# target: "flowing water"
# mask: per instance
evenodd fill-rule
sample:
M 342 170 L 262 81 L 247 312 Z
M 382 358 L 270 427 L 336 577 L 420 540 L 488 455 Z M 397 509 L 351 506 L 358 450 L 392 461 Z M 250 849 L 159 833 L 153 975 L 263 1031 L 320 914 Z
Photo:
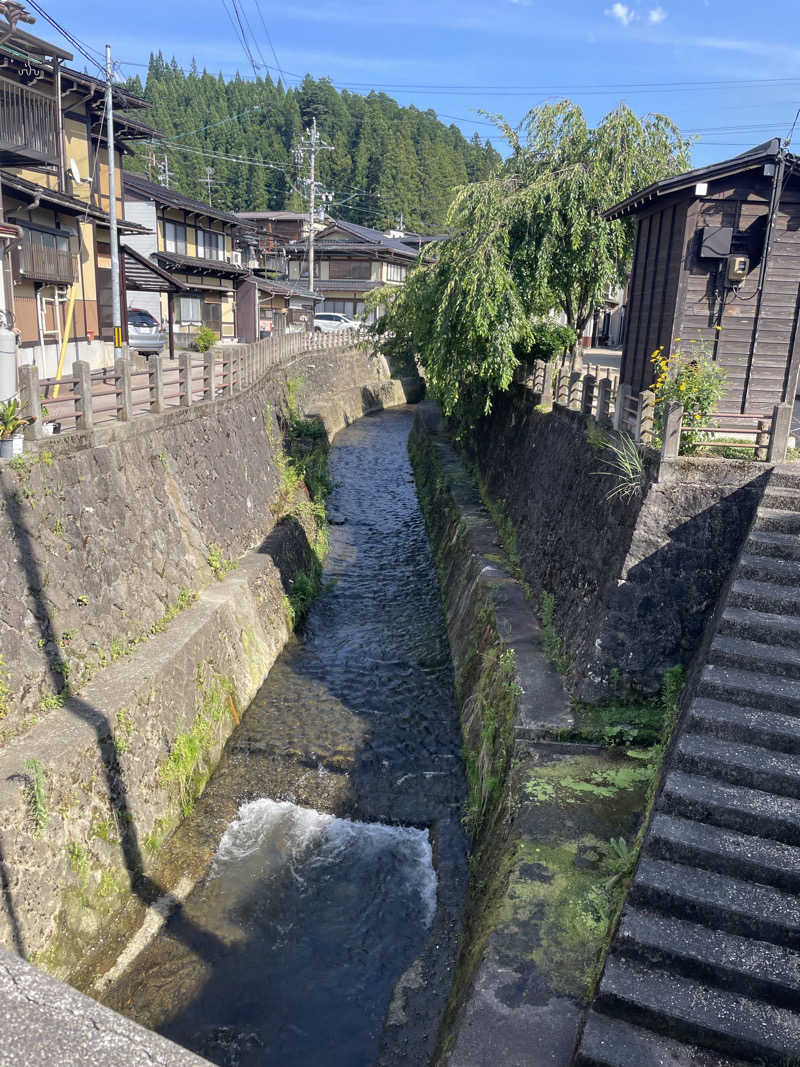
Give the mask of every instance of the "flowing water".
M 105 1002 L 226 1067 L 362 1067 L 429 1062 L 457 953 L 467 876 L 466 845 L 460 823 L 464 786 L 452 675 L 436 580 L 405 447 L 413 412 L 401 409 L 360 420 L 339 434 L 332 450 L 331 549 L 324 576 L 326 591 L 313 606 L 303 634 L 289 643 L 238 726 L 194 813 L 167 847 L 172 879 L 208 858 L 195 889 L 104 998 Z

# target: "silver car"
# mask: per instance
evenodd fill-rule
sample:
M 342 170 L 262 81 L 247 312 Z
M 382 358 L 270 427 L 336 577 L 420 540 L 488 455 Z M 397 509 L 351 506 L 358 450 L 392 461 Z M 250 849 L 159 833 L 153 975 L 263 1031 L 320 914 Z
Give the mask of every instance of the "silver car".
M 164 335 L 160 324 L 148 310 L 129 307 L 127 311 L 129 348 L 144 355 L 160 353 L 164 347 Z
M 316 312 L 313 322 L 313 328 L 315 332 L 322 332 L 335 331 L 347 329 L 359 329 L 362 324 L 354 320 L 343 314 L 328 312 Z

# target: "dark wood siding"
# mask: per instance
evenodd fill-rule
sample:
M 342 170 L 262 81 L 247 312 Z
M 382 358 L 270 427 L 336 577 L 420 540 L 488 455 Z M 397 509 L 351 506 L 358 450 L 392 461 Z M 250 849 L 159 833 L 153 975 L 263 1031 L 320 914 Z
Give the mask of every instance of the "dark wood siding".
M 652 383 L 651 353 L 662 344 L 672 350 L 690 351 L 694 344 L 707 350 L 727 370 L 727 393 L 720 407 L 726 411 L 771 412 L 773 405 L 793 396 L 800 358 L 798 315 L 800 308 L 800 182 L 791 178 L 786 185 L 776 219 L 762 293 L 758 289 L 771 185 L 760 169 L 713 183 L 705 196 L 696 199 L 693 188 L 668 205 L 640 216 L 623 357 L 623 378 L 636 392 Z M 725 260 L 700 258 L 700 231 L 706 226 L 730 226 L 733 231 L 732 252 L 750 256 L 750 273 L 737 291 L 724 287 Z
M 681 268 L 686 210 L 685 204 L 673 202 L 641 218 L 639 222 L 636 251 L 628 304 L 626 337 L 623 346 L 622 380 L 631 384 L 635 392 L 645 388 L 653 381 L 651 354 L 661 345 L 669 346 L 675 300 Z

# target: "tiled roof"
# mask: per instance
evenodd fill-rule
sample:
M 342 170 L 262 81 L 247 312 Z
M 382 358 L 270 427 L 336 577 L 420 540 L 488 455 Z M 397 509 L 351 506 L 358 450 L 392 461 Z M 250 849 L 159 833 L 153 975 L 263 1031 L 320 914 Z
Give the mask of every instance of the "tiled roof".
M 247 268 L 229 263 L 223 260 L 206 259 L 177 253 L 158 251 L 153 254 L 170 269 L 192 272 L 212 273 L 238 277 L 248 274 Z
M 175 191 L 147 180 L 144 176 L 133 172 L 123 171 L 123 187 L 126 192 L 131 191 L 165 205 L 192 212 L 206 215 L 224 222 L 239 225 L 241 220 L 234 215 L 216 208 L 204 202 L 187 197 Z

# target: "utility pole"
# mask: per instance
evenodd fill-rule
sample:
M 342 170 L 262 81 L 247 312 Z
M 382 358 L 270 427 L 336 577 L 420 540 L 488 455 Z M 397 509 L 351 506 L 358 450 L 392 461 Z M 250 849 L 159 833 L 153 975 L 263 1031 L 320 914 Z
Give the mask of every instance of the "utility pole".
M 207 203 L 211 206 L 211 192 L 212 184 L 214 184 L 214 179 L 215 171 L 213 167 L 207 166 L 205 169 L 205 178 L 201 179 L 207 186 Z
M 114 356 L 115 360 L 123 356 L 122 346 L 123 338 L 121 319 L 119 247 L 118 242 L 116 208 L 116 181 L 113 112 L 112 73 L 110 45 L 106 45 L 106 95 L 107 147 L 109 178 L 109 216 L 111 267 L 112 313 L 114 340 Z
M 157 166 L 159 175 L 159 181 L 165 188 L 169 188 L 170 176 L 168 158 L 165 154 L 163 159 L 157 162 Z
M 307 152 L 310 160 L 309 195 L 309 223 L 308 246 L 309 274 L 309 287 L 312 293 L 314 289 L 314 235 L 316 184 L 316 153 L 321 150 L 333 150 L 333 146 L 321 141 L 319 135 L 317 127 L 316 116 L 314 116 L 306 137 L 298 145 L 296 149 L 296 158 L 301 159 Z

